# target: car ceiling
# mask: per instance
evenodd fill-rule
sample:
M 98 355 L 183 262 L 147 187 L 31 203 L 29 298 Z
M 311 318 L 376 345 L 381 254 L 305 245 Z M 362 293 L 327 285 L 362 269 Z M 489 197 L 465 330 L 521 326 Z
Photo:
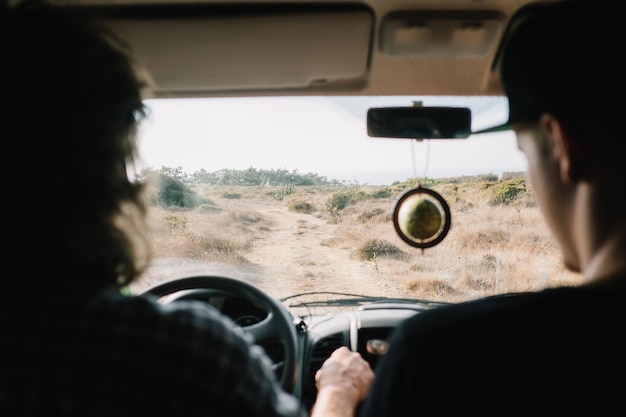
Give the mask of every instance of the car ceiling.
M 362 2 L 296 1 L 148 1 L 142 0 L 102 1 L 84 0 L 80 1 L 56 0 L 55 4 L 102 16 L 130 46 L 139 60 L 147 69 L 153 79 L 153 94 L 157 97 L 193 97 L 263 95 L 498 95 L 502 93 L 499 82 L 491 69 L 510 18 L 520 8 L 530 2 L 526 0 L 369 0 Z

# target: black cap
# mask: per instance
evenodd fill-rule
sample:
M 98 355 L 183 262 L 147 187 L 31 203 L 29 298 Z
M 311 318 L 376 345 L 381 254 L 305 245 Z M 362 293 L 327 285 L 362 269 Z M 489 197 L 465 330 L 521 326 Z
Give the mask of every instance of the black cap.
M 535 4 L 522 9 L 513 16 L 495 65 L 509 102 L 509 119 L 505 124 L 472 133 L 481 133 L 508 130 L 512 122 L 535 121 L 545 112 L 559 112 L 618 104 L 623 105 L 626 89 L 626 65 L 623 58 L 626 38 L 626 22 L 618 6 L 619 2 L 596 0 L 563 0 L 547 3 Z

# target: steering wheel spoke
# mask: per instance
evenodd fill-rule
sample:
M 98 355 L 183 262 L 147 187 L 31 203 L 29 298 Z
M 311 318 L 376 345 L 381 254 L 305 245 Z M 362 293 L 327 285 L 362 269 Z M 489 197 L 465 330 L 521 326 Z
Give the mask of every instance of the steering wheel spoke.
M 249 325 L 244 327 L 244 331 L 252 336 L 254 341 L 258 343 L 265 340 L 276 338 L 280 336 L 280 332 L 276 330 L 280 328 L 281 324 L 279 322 L 280 318 L 278 318 L 270 312 L 267 317 L 263 320 L 257 323 Z

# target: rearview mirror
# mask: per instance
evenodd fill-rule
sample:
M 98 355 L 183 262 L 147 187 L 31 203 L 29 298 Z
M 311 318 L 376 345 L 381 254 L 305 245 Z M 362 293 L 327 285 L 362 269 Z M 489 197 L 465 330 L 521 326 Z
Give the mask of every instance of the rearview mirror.
M 404 138 L 417 139 L 455 139 L 466 138 L 471 135 L 471 112 L 470 108 L 448 107 L 428 107 L 416 106 L 414 107 L 398 107 L 370 108 L 367 113 L 367 130 L 370 137 Z

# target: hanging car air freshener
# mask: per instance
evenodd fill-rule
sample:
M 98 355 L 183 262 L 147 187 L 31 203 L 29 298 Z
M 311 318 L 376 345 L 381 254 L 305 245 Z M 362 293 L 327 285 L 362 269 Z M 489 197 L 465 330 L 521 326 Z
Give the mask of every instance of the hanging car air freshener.
M 399 236 L 409 245 L 423 249 L 435 246 L 445 238 L 451 226 L 451 212 L 448 204 L 440 194 L 433 190 L 425 188 L 420 185 L 408 191 L 402 195 L 396 204 L 393 215 L 394 226 Z

